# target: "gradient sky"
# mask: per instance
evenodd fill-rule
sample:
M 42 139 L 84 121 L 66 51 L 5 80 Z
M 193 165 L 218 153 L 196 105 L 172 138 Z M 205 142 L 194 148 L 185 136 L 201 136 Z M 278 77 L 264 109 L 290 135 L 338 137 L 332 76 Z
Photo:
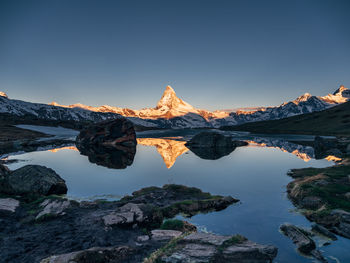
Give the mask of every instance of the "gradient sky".
M 95 106 L 105 104 L 136 109 L 155 106 L 167 84 L 171 85 L 179 96 L 194 106 L 211 110 L 237 107 L 277 105 L 307 92 L 317 96 L 332 92 L 341 84 L 350 87 L 350 1 L 331 0 L 327 1 L 318 0 L 234 1 L 179 0 L 173 1 L 162 0 L 158 1 L 55 0 L 0 0 L 0 91 L 4 91 L 12 98 L 44 103 L 56 101 L 62 104 L 82 103 Z

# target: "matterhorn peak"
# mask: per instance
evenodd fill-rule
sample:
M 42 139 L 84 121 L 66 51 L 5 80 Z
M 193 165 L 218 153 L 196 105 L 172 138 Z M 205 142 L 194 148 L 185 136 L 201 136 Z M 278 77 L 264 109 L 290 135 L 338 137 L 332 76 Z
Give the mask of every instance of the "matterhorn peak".
M 174 89 L 169 85 L 168 85 L 165 90 L 165 92 L 170 92 L 175 93 Z
M 168 85 L 165 90 L 161 98 L 157 104 L 156 109 L 173 110 L 184 112 L 195 111 L 195 110 L 191 105 L 177 97 L 175 92 L 173 88 L 172 87 Z
M 1 92 L 0 90 L 0 96 L 3 97 L 8 98 L 7 94 L 5 92 Z

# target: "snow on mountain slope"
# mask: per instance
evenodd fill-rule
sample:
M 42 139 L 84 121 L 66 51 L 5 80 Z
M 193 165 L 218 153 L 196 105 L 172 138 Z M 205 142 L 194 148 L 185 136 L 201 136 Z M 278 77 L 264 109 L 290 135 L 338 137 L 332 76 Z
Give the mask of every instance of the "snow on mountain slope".
M 335 92 L 323 97 L 312 96 L 311 94 L 307 93 L 290 102 L 286 102 L 276 107 L 266 107 L 252 108 L 248 110 L 239 110 L 232 112 L 218 110 L 213 112 L 194 108 L 188 103 L 177 97 L 175 91 L 169 86 L 167 86 L 161 98 L 158 102 L 156 107 L 137 110 L 116 107 L 105 105 L 97 107 L 87 106 L 80 103 L 66 106 L 53 102 L 49 105 L 45 104 L 32 103 L 16 100 L 11 100 L 7 98 L 6 94 L 0 96 L 0 112 L 5 112 L 20 115 L 30 114 L 40 118 L 58 120 L 74 120 L 78 121 L 87 120 L 98 121 L 110 118 L 115 118 L 122 115 L 128 118 L 135 124 L 148 127 L 167 128 L 186 128 L 209 127 L 215 127 L 235 125 L 257 121 L 279 119 L 301 114 L 310 113 L 316 111 L 320 111 L 338 104 L 350 100 L 350 90 L 342 86 Z

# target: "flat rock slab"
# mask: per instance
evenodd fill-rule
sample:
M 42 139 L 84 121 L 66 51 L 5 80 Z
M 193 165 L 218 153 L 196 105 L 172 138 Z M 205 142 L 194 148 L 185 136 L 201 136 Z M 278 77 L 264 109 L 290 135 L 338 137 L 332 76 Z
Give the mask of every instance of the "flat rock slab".
M 152 239 L 157 241 L 170 240 L 174 238 L 179 237 L 182 233 L 182 232 L 174 230 L 152 230 L 151 233 Z
M 264 263 L 271 262 L 277 256 L 277 248 L 272 246 L 261 245 L 250 241 L 242 237 L 240 239 L 235 236 L 223 236 L 207 233 L 193 233 L 178 241 L 176 246 L 173 250 L 170 255 L 165 255 L 161 257 L 162 261 L 169 263 L 187 263 L 198 262 L 202 263 L 207 262 L 224 262 L 247 263 L 247 262 L 254 263 Z
M 280 230 L 284 233 L 283 234 L 290 238 L 297 247 L 298 250 L 303 253 L 308 254 L 316 248 L 315 242 L 304 232 L 306 231 L 302 229 L 290 224 L 284 224 L 280 226 Z
M 11 212 L 15 212 L 16 208 L 19 206 L 20 202 L 18 200 L 11 198 L 1 198 L 0 201 L 0 210 Z
M 104 248 L 96 247 L 85 250 L 64 254 L 51 256 L 40 261 L 40 263 L 85 263 L 89 262 L 98 263 L 122 263 L 126 259 L 127 259 L 129 255 L 133 253 L 133 249 L 125 246 L 119 247 L 106 247 Z
M 187 236 L 183 239 L 184 242 L 193 243 L 197 243 L 208 244 L 218 246 L 222 245 L 226 240 L 230 239 L 231 236 L 225 236 L 217 235 L 209 233 L 195 232 L 197 233 L 193 233 Z
M 217 251 L 216 252 L 216 247 L 211 245 L 197 244 L 187 244 L 182 248 L 175 252 L 169 256 L 166 256 L 162 258 L 163 261 L 169 263 L 189 263 L 196 262 L 201 263 L 210 262 L 210 261 L 215 255 Z
M 70 201 L 65 199 L 63 200 L 53 200 L 47 199 L 39 205 L 42 207 L 43 207 L 43 209 L 36 217 L 36 219 L 39 219 L 44 216 L 48 215 L 52 215 L 56 216 L 63 215 L 66 213 L 63 211 L 70 207 L 71 203 Z

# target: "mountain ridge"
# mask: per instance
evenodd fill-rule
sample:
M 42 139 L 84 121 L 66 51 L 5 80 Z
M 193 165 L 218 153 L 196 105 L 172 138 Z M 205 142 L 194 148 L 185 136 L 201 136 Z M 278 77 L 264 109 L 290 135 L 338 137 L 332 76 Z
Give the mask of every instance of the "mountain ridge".
M 308 93 L 302 95 L 292 101 L 282 103 L 281 105 L 274 107 L 259 107 L 248 110 L 239 110 L 231 112 L 225 111 L 210 111 L 202 109 L 197 109 L 188 103 L 179 98 L 172 87 L 167 86 L 162 96 L 154 108 L 145 108 L 140 110 L 136 110 L 105 105 L 94 107 L 78 103 L 70 105 L 61 105 L 56 102 L 45 104 L 33 103 L 9 99 L 5 93 L 0 98 L 0 112 L 9 113 L 17 115 L 31 114 L 40 118 L 57 119 L 101 121 L 105 119 L 118 117 L 121 115 L 130 119 L 135 124 L 147 127 L 162 128 L 218 128 L 222 126 L 232 126 L 250 122 L 279 119 L 312 112 L 323 110 L 350 100 L 350 90 L 341 85 L 334 93 L 322 97 L 314 96 Z

